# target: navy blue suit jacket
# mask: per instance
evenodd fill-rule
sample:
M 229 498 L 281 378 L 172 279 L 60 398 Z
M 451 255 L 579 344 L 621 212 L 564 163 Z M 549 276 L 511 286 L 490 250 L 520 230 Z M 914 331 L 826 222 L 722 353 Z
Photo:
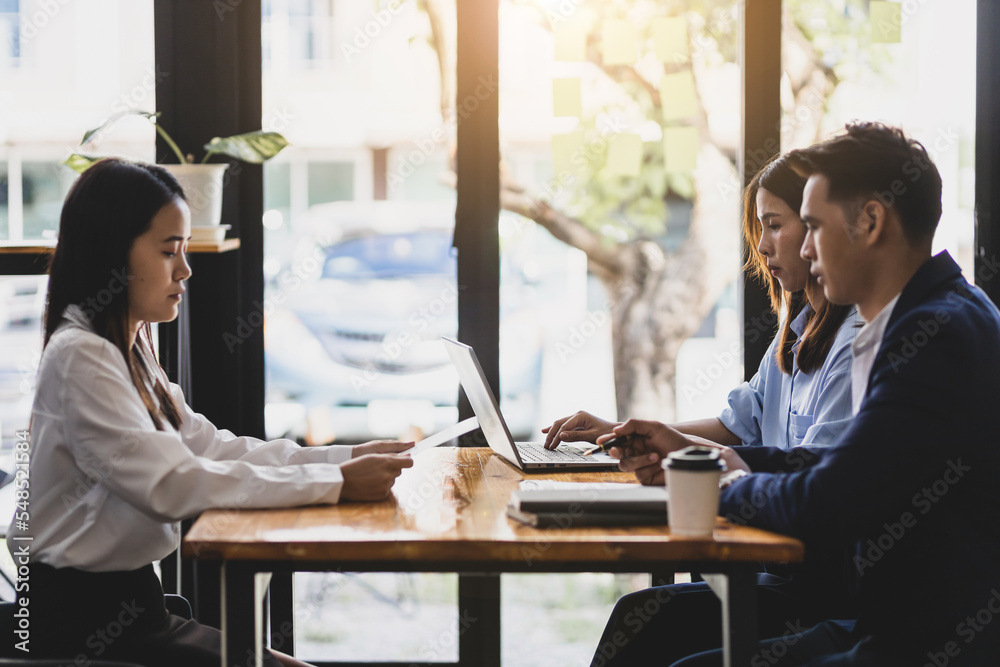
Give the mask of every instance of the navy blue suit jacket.
M 801 538 L 809 552 L 849 549 L 851 573 L 857 586 L 858 636 L 888 661 L 900 660 L 923 666 L 931 653 L 949 664 L 1000 664 L 1000 404 L 1000 313 L 980 289 L 970 286 L 945 251 L 926 262 L 904 288 L 888 322 L 860 410 L 839 443 L 821 450 L 736 447 L 754 472 L 722 491 L 720 514 L 742 522 Z

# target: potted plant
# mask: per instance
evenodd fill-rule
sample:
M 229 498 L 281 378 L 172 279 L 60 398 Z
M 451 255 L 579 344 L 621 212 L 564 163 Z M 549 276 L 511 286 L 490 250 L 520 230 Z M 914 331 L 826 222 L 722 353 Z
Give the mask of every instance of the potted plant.
M 86 132 L 81 142 L 81 147 L 94 142 L 105 129 L 125 116 L 136 115 L 147 118 L 177 157 L 180 164 L 167 164 L 161 165 L 175 176 L 182 186 L 191 212 L 193 228 L 215 227 L 214 233 L 207 235 L 222 240 L 226 231 L 220 228 L 223 179 L 228 164 L 206 164 L 213 155 L 223 155 L 254 164 L 260 164 L 278 154 L 289 143 L 280 133 L 261 130 L 227 137 L 216 137 L 203 146 L 205 154 L 200 163 L 196 163 L 193 153 L 184 153 L 157 121 L 160 114 L 136 110 L 127 110 L 111 117 L 97 127 Z M 79 173 L 101 158 L 73 152 L 63 163 Z

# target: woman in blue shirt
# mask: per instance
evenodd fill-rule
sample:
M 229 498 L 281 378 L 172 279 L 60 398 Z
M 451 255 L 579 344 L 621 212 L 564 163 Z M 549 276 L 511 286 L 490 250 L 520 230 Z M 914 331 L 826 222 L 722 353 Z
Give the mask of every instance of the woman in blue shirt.
M 784 306 L 783 323 L 761 362 L 756 376 L 729 393 L 728 406 L 718 418 L 719 426 L 708 420 L 680 425 L 680 430 L 728 445 L 767 445 L 787 449 L 801 445 L 830 445 L 847 427 L 853 415 L 851 396 L 851 346 L 862 323 L 854 307 L 835 305 L 825 299 L 821 285 L 809 272 L 809 262 L 799 255 L 806 230 L 799 217 L 804 179 L 797 175 L 782 157 L 765 165 L 749 185 L 745 193 L 743 231 L 751 251 L 747 269 L 767 284 L 771 303 L 776 314 Z
M 676 430 L 724 445 L 765 445 L 787 449 L 801 445 L 821 446 L 833 444 L 852 419 L 851 382 L 851 346 L 860 321 L 854 308 L 830 304 L 824 297 L 822 285 L 809 272 L 809 263 L 799 255 L 806 231 L 799 216 L 805 179 L 782 156 L 765 164 L 748 185 L 744 194 L 743 234 L 750 249 L 747 270 L 767 282 L 774 313 L 783 312 L 783 321 L 753 379 L 730 392 L 727 407 L 719 417 L 672 425 Z M 591 667 L 661 665 L 721 645 L 720 606 L 716 595 L 703 583 L 660 586 L 627 595 L 618 601 L 596 650 Z M 760 637 L 780 636 L 790 626 L 804 629 L 829 618 L 847 618 L 853 615 L 838 569 L 842 554 L 811 554 L 812 560 L 789 578 L 764 573 L 758 579 L 758 624 Z M 595 440 L 617 425 L 581 412 L 547 427 L 547 446 L 553 448 L 563 441 Z M 643 483 L 663 483 L 661 470 L 658 478 L 643 479 Z
M 674 424 L 675 430 L 726 445 L 764 445 L 786 449 L 800 445 L 830 445 L 847 427 L 852 416 L 850 370 L 852 341 L 861 322 L 854 307 L 833 305 L 824 299 L 823 288 L 809 272 L 809 262 L 798 255 L 806 233 L 799 214 L 805 180 L 795 172 L 785 158 L 777 158 L 764 165 L 747 187 L 744 194 L 743 234 L 749 250 L 748 271 L 767 283 L 773 312 L 783 312 L 783 321 L 755 376 L 729 393 L 728 406 L 719 417 Z M 553 449 L 563 442 L 582 441 L 595 442 L 599 436 L 610 433 L 617 424 L 580 411 L 545 428 L 547 448 Z

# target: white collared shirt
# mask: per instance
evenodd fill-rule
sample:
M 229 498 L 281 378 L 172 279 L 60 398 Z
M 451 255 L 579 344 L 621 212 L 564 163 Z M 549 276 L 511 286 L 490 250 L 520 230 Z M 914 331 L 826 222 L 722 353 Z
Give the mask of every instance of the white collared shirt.
M 179 521 L 210 508 L 250 509 L 338 502 L 343 480 L 338 463 L 351 459 L 352 446 L 304 448 L 289 440 L 262 441 L 220 430 L 187 405 L 179 386 L 168 386 L 181 411 L 181 429 L 157 431 L 129 375 L 124 358 L 115 346 L 91 330 L 89 321 L 78 306 L 71 306 L 43 352 L 32 414 L 30 465 L 30 523 L 27 534 L 32 536 L 32 559 L 57 567 L 73 567 L 89 571 L 134 570 L 164 557 L 179 545 Z M 25 535 L 25 531 L 12 522 L 8 535 Z
M 871 321 L 866 323 L 859 331 L 852 346 L 853 360 L 851 381 L 852 391 L 852 406 L 854 414 L 858 413 L 867 388 L 870 374 L 889 320 L 900 295 L 898 293 Z

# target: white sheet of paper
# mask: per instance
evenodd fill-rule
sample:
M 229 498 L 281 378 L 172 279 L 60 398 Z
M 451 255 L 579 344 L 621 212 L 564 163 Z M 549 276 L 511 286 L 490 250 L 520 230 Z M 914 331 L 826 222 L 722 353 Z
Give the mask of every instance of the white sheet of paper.
M 476 417 L 471 417 L 453 426 L 449 427 L 418 442 L 409 450 L 404 453 L 415 454 L 439 446 L 453 439 L 470 432 L 479 426 L 478 421 Z
M 526 479 L 520 481 L 518 488 L 522 490 L 535 490 L 539 489 L 558 490 L 600 490 L 609 488 L 613 486 L 617 488 L 632 487 L 639 488 L 641 484 L 629 482 L 571 482 L 552 480 Z

